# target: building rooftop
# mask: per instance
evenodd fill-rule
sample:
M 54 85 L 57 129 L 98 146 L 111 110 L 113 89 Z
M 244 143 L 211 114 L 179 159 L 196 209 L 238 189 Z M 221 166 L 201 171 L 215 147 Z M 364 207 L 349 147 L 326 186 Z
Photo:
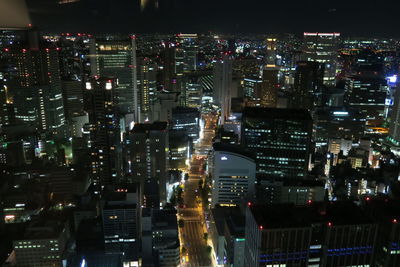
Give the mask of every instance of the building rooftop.
M 227 152 L 237 154 L 248 158 L 254 161 L 255 157 L 254 153 L 243 148 L 242 146 L 229 144 L 225 143 L 214 143 L 213 145 L 214 151 Z
M 133 129 L 130 131 L 133 133 L 141 133 L 149 131 L 163 131 L 167 130 L 168 123 L 167 122 L 163 122 L 157 121 L 158 122 L 150 123 L 143 123 L 135 124 Z
M 296 206 L 293 204 L 282 204 L 266 205 L 250 204 L 250 209 L 258 225 L 263 227 L 263 229 L 274 228 L 284 228 L 309 227 L 313 224 L 322 223 L 320 224 L 343 225 L 357 225 L 375 223 L 366 213 L 362 211 L 360 207 L 351 202 L 331 202 L 329 203 L 313 203 L 307 206 Z
M 312 121 L 311 115 L 310 114 L 307 110 L 303 109 L 286 109 L 272 108 L 250 107 L 245 107 L 243 111 L 243 116 L 244 118 L 248 117 L 263 118 L 267 118 L 272 119 L 277 118 L 282 119 L 301 120 L 305 120 Z

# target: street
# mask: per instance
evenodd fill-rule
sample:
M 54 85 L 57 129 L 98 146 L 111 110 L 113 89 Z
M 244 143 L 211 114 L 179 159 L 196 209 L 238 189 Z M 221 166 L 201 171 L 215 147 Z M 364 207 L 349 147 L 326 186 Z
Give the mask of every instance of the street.
M 202 205 L 200 197 L 198 193 L 199 181 L 203 179 L 204 172 L 203 167 L 208 153 L 212 147 L 212 140 L 215 134 L 215 128 L 217 121 L 217 117 L 210 114 L 203 115 L 204 127 L 202 130 L 201 138 L 195 146 L 195 152 L 190 163 L 189 178 L 185 183 L 183 196 L 185 207 L 179 209 L 180 218 L 184 220 L 184 226 L 181 230 L 181 236 L 182 246 L 186 249 L 188 257 L 188 262 L 184 263 L 183 266 L 212 266 L 211 255 L 207 250 L 207 242 L 204 238 L 204 234 L 206 231 L 202 210 Z

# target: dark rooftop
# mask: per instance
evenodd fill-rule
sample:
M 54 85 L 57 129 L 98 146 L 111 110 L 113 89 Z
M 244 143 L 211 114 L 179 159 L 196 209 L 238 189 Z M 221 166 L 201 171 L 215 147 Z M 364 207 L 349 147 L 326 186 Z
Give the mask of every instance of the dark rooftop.
M 332 225 L 356 225 L 374 223 L 371 217 L 362 211 L 360 207 L 351 202 L 332 202 L 328 203 L 314 203 L 307 206 L 296 206 L 292 204 L 259 205 L 255 204 L 250 205 L 250 209 L 258 225 L 263 226 L 264 229 L 271 228 L 284 228 L 305 227 L 309 227 L 313 224 L 323 223 L 332 223 Z
M 280 119 L 284 119 L 307 120 L 311 121 L 312 119 L 310 114 L 307 110 L 303 109 L 285 109 L 273 108 L 251 107 L 245 107 L 243 111 L 243 116 L 244 118 L 249 117 L 253 117 L 273 119 L 275 118 Z
M 151 131 L 162 131 L 167 130 L 168 123 L 167 122 L 163 122 L 157 121 L 158 122 L 150 123 L 143 123 L 135 124 L 134 127 L 131 132 L 135 133 Z

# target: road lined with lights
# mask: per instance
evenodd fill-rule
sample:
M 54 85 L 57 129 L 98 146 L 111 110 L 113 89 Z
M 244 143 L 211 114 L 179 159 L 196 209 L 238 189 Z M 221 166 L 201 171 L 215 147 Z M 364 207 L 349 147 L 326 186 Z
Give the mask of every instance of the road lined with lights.
M 184 219 L 184 226 L 180 229 L 181 245 L 183 247 L 182 262 L 182 266 L 194 267 L 203 266 L 214 266 L 213 261 L 211 261 L 211 255 L 207 250 L 207 242 L 204 238 L 204 234 L 206 231 L 202 208 L 202 204 L 199 190 L 199 182 L 204 179 L 204 174 L 203 165 L 206 161 L 208 152 L 212 149 L 212 140 L 215 134 L 216 116 L 209 114 L 203 115 L 204 127 L 202 130 L 201 138 L 195 146 L 195 152 L 191 160 L 190 165 L 189 178 L 185 183 L 183 196 L 184 202 L 184 207 L 179 209 L 179 219 Z

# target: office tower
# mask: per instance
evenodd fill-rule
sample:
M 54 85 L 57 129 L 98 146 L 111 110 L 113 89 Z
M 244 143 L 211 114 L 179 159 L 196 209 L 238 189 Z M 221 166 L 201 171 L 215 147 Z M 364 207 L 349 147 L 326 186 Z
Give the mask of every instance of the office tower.
M 137 184 L 130 184 L 128 185 L 118 185 L 114 186 L 112 191 L 106 192 L 104 204 L 101 209 L 101 213 L 103 225 L 104 240 L 105 250 L 106 254 L 117 254 L 122 255 L 123 262 L 137 262 L 139 257 L 138 253 L 141 237 L 140 215 L 141 217 L 141 195 L 140 186 Z
M 378 230 L 377 224 L 359 207 L 352 203 L 318 203 L 295 207 L 290 204 L 273 205 L 269 206 L 249 203 L 246 213 L 245 246 L 245 266 L 265 266 L 269 267 L 278 266 L 324 266 L 328 267 L 343 266 L 373 266 L 377 234 Z
M 67 248 L 67 243 L 69 236 L 69 228 L 60 221 L 56 221 L 50 218 L 39 218 L 30 223 L 22 237 L 14 240 L 13 242 L 13 246 L 15 250 L 16 261 L 18 266 L 24 267 L 35 266 L 62 266 L 64 254 Z
M 128 149 L 130 165 L 130 171 L 135 181 L 140 183 L 143 190 L 144 199 L 143 204 L 146 207 L 150 207 L 155 203 L 150 203 L 153 192 L 149 192 L 145 189 L 150 189 L 150 186 L 157 187 L 152 189 L 159 191 L 158 192 L 159 203 L 153 208 L 158 208 L 166 203 L 166 180 L 168 165 L 168 131 L 166 122 L 155 122 L 151 124 L 136 124 L 128 136 Z
M 373 266 L 385 267 L 396 266 L 400 264 L 400 228 L 399 219 L 400 215 L 398 207 L 400 203 L 398 200 L 378 199 L 365 199 L 363 202 L 365 212 L 378 220 L 379 226 L 379 231 L 377 237 L 377 241 L 375 263 Z
M 391 117 L 389 133 L 389 140 L 394 143 L 396 144 L 400 144 L 400 90 L 397 88 L 394 95 L 394 100 L 392 112 Z
M 12 96 L 14 103 L 16 118 L 22 121 L 34 123 L 42 129 L 56 135 L 62 136 L 65 129 L 64 105 L 63 105 L 58 49 L 51 46 L 47 46 L 42 44 L 30 44 L 26 47 L 16 46 L 8 50 L 9 55 L 13 61 L 15 76 L 9 91 Z
M 336 82 L 337 61 L 338 53 L 337 53 L 340 35 L 340 33 L 309 33 L 305 32 L 304 35 L 304 39 L 303 56 L 305 61 L 315 61 L 324 64 L 323 84 L 329 86 L 334 86 Z
M 136 38 L 134 35 L 130 36 L 104 35 L 106 36 L 100 36 L 95 39 L 91 39 L 90 47 L 91 61 L 91 71 L 93 76 L 98 75 L 108 77 L 114 77 L 118 79 L 118 87 L 117 91 L 118 99 L 118 105 L 120 113 L 134 113 L 136 122 L 138 122 L 140 118 L 139 102 L 137 88 L 137 70 L 136 47 Z
M 387 83 L 386 80 L 377 75 L 368 75 L 370 74 L 359 72 L 361 73 L 347 78 L 345 88 L 345 101 L 347 105 L 351 107 L 359 110 L 367 121 L 376 120 L 381 120 L 384 118 L 385 102 L 388 91 Z
M 244 78 L 242 84 L 243 96 L 248 99 L 248 102 L 245 104 L 251 106 L 255 106 L 259 105 L 258 92 L 262 91 L 261 90 L 262 80 L 257 76 L 249 76 Z
M 228 261 L 233 261 L 237 264 L 232 266 L 244 266 L 244 244 L 245 238 L 244 233 L 245 223 L 245 219 L 239 208 L 240 207 L 217 207 L 211 209 L 209 217 L 208 235 L 211 240 L 213 245 L 217 265 L 227 265 Z
M 160 267 L 175 267 L 180 266 L 180 244 L 178 236 L 178 224 L 176 214 L 173 210 L 152 210 L 151 223 L 152 243 L 151 241 L 152 247 L 147 249 L 152 249 L 158 257 L 156 261 Z
M 140 121 L 144 121 L 150 117 L 151 108 L 154 101 L 156 100 L 157 96 L 157 65 L 151 61 L 148 57 L 141 59 L 138 68 L 138 97 L 140 106 L 141 116 L 142 117 Z
M 152 110 L 152 121 L 161 121 L 170 122 L 172 119 L 172 110 L 178 106 L 179 102 L 179 93 L 175 92 L 160 92 L 157 97 L 156 101 L 153 103 Z
M 296 205 L 306 205 L 313 202 L 321 202 L 325 200 L 325 184 L 323 181 L 309 180 L 277 179 L 265 179 L 264 180 L 262 176 L 258 178 L 257 187 L 257 203 L 269 204 L 284 203 L 292 203 Z
M 186 72 L 195 71 L 197 68 L 197 52 L 198 48 L 197 41 L 198 37 L 197 34 L 177 34 L 176 39 L 177 42 L 183 50 L 184 55 L 183 56 L 183 71 Z
M 218 143 L 214 143 L 213 160 L 213 165 L 212 178 L 213 180 L 211 194 L 211 206 L 214 207 L 217 205 L 224 206 L 237 206 L 255 198 L 255 182 L 256 164 L 250 153 L 245 151 L 238 146 L 224 144 Z
M 242 145 L 256 154 L 257 173 L 263 173 L 271 177 L 300 178 L 304 178 L 306 174 L 310 157 L 311 149 L 312 121 L 310 114 L 306 110 L 288 109 L 256 108 L 246 107 L 243 112 L 242 123 Z
M 275 67 L 276 65 L 276 55 L 277 43 L 277 39 L 275 38 L 267 38 L 266 41 L 266 55 L 267 57 L 266 62 L 268 67 Z
M 200 111 L 195 108 L 177 107 L 172 110 L 171 128 L 175 130 L 182 130 L 186 131 L 187 135 L 192 139 L 192 142 L 197 142 L 199 138 L 200 134 Z
M 318 95 L 322 89 L 323 83 L 324 68 L 323 64 L 317 62 L 307 61 L 309 62 L 299 61 L 296 67 L 294 85 L 292 95 L 291 103 L 292 107 L 297 108 L 301 108 L 310 110 L 314 108 L 318 104 Z
M 221 123 L 223 124 L 225 120 L 229 117 L 230 113 L 231 96 L 232 76 L 232 61 L 227 53 L 223 55 L 222 59 L 216 62 L 214 66 L 214 77 L 213 98 L 213 102 L 220 107 L 221 113 Z
M 170 130 L 169 133 L 169 169 L 185 170 L 188 165 L 190 159 L 192 147 L 192 141 L 187 134 L 186 131 L 176 130 Z
M 83 94 L 84 90 L 84 86 L 83 82 L 76 80 L 62 80 L 62 94 L 64 102 L 64 108 L 67 121 L 74 117 L 82 115 L 84 113 Z
M 120 173 L 120 164 L 117 153 L 120 147 L 120 132 L 118 110 L 118 99 L 116 94 L 117 82 L 116 78 L 106 78 L 101 78 L 88 80 L 85 84 L 86 88 L 84 93 L 85 109 L 89 116 L 90 141 L 89 142 L 91 149 L 91 165 L 92 181 L 98 191 L 105 186 L 114 184 L 117 180 Z
M 364 135 L 366 121 L 364 116 L 358 110 L 346 108 L 319 108 L 315 110 L 314 117 L 315 137 L 316 146 L 326 145 L 330 138 L 340 138 L 352 140 L 357 140 Z
M 190 74 L 186 74 L 183 80 L 183 84 L 184 88 L 183 87 L 184 101 L 184 106 L 192 108 L 195 108 L 200 109 L 202 104 L 203 90 L 202 81 L 202 75 L 199 73 L 194 73 Z
M 263 107 L 275 108 L 277 107 L 278 95 L 278 89 L 279 85 L 278 80 L 278 76 L 279 68 L 266 65 L 268 66 L 264 67 L 262 77 L 262 81 L 260 89 L 258 98 L 260 99 L 260 106 Z
M 14 122 L 15 120 L 15 115 L 14 110 L 13 101 L 10 95 L 9 96 L 6 74 L 0 70 L 0 127 L 3 125 L 7 125 Z

